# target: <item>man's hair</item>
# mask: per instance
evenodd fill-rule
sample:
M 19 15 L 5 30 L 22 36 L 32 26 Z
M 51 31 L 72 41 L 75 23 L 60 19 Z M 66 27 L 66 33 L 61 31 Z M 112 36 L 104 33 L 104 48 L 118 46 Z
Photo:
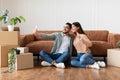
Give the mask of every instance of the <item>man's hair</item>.
M 72 28 L 72 24 L 68 22 L 66 24 L 68 25 L 70 29 Z

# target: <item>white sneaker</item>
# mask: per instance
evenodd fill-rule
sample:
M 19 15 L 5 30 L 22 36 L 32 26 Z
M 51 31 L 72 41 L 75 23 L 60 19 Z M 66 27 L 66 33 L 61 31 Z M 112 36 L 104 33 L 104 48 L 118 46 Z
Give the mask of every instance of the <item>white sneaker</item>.
M 43 66 L 51 66 L 53 64 L 51 64 L 46 61 L 42 61 L 41 64 Z
M 95 62 L 91 67 L 95 69 L 100 69 L 99 65 Z
M 99 61 L 97 62 L 100 67 L 106 67 L 106 65 L 104 61 Z
M 64 63 L 57 63 L 56 66 L 58 68 L 65 68 L 65 67 Z

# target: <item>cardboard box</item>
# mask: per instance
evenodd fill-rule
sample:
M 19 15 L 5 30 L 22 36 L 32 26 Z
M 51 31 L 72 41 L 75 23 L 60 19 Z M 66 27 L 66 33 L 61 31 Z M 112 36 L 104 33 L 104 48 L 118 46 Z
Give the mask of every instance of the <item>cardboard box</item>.
M 8 65 L 8 53 L 10 52 L 12 48 L 15 48 L 19 46 L 15 45 L 0 45 L 0 67 L 7 67 Z
M 19 45 L 19 34 L 20 36 L 19 32 L 20 31 L 0 31 L 0 45 Z
M 20 50 L 20 53 L 28 53 L 29 52 L 29 48 L 27 47 L 17 47 L 18 50 Z
M 1 30 L 4 31 L 8 31 L 8 27 L 1 27 Z M 14 31 L 20 31 L 20 28 L 18 27 L 14 27 Z
M 24 53 L 26 54 L 21 54 L 17 55 L 16 62 L 15 66 L 16 64 L 16 70 L 26 69 L 31 68 L 33 68 L 33 53 Z
M 107 52 L 107 64 L 110 65 L 118 67 L 120 67 L 120 63 L 119 58 L 120 60 L 120 49 L 108 49 Z

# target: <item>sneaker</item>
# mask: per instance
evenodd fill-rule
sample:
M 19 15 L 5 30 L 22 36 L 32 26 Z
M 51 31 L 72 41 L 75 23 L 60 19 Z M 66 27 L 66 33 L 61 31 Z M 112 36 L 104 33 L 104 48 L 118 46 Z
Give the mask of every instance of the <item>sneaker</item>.
M 100 69 L 99 65 L 95 62 L 91 67 L 95 69 Z
M 57 63 L 56 66 L 58 68 L 65 68 L 65 67 L 64 63 Z
M 53 65 L 45 61 L 42 61 L 41 64 L 43 66 L 50 66 Z
M 106 65 L 104 61 L 99 61 L 97 62 L 100 67 L 106 67 Z

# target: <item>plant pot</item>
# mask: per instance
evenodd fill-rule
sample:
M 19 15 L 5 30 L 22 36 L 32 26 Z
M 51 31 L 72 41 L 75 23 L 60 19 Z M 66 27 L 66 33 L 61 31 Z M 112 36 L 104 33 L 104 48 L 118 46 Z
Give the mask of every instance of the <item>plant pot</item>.
M 14 25 L 8 25 L 8 31 L 14 31 Z
M 16 54 L 20 54 L 20 50 L 17 49 L 16 52 Z

